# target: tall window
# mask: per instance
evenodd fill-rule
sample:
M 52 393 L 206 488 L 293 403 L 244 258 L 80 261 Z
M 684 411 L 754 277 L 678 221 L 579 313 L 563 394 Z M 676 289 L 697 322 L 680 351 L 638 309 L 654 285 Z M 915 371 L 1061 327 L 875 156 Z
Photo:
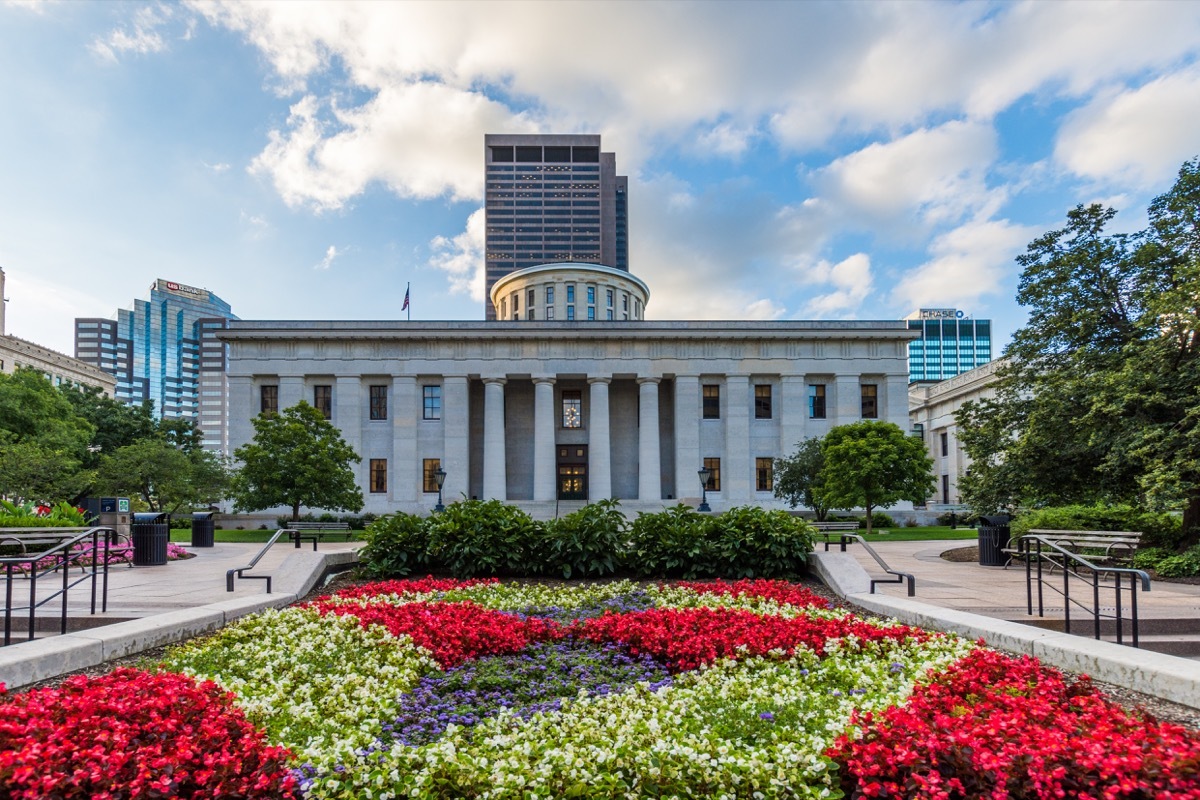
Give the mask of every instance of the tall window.
M 720 389 L 719 385 L 704 385 L 702 388 L 702 419 L 720 419 Z
M 595 306 L 588 306 L 587 311 L 587 320 L 595 320 Z
M 612 309 L 614 305 L 614 290 L 610 288 L 606 290 L 606 304 L 609 309 Z M 611 315 L 609 318 L 611 319 Z
M 423 486 L 422 491 L 425 493 L 436 493 L 439 491 L 436 480 L 435 474 L 440 468 L 440 459 L 423 459 L 423 466 L 422 470 L 423 478 Z
M 582 428 L 582 407 L 581 392 L 577 391 L 563 391 L 562 396 L 562 428 Z
M 568 284 L 566 287 L 566 302 L 569 304 L 573 304 L 575 301 L 575 288 L 574 284 Z
M 442 407 L 441 386 L 433 385 L 423 386 L 423 420 L 441 420 Z
M 772 419 L 772 387 L 769 385 L 755 385 L 755 419 Z
M 332 385 L 316 385 L 314 388 L 314 407 L 322 413 L 324 418 L 328 420 L 332 418 Z
M 555 301 L 554 296 L 555 291 L 553 286 L 547 286 L 545 290 L 545 304 L 552 307 Z
M 575 309 L 574 305 L 567 305 L 566 309 L 567 315 L 566 320 L 575 320 Z
M 861 415 L 863 419 L 874 419 L 878 418 L 878 408 L 877 385 L 871 384 L 863 384 L 861 387 Z
M 809 416 L 813 419 L 826 419 L 826 386 L 823 384 L 812 384 L 808 386 L 809 394 Z
M 768 492 L 773 491 L 773 458 L 768 458 L 758 457 L 756 460 L 756 490 L 762 492 Z
M 708 491 L 720 491 L 721 487 L 721 471 L 720 473 L 721 462 L 721 458 L 704 458 L 703 463 L 704 467 L 709 470 L 710 474 L 706 487 Z
M 536 290 L 531 288 L 527 292 L 527 302 L 526 306 L 528 311 L 532 312 L 535 305 L 536 297 Z M 530 316 L 527 318 L 531 319 L 534 317 Z
M 369 468 L 370 493 L 387 493 L 387 459 L 370 459 Z
M 278 413 L 278 385 L 264 385 L 260 387 L 260 411 L 263 413 Z
M 587 302 L 590 306 L 595 304 L 595 286 L 587 286 Z
M 943 431 L 940 435 L 941 456 L 948 456 L 949 449 L 948 444 L 948 433 Z
M 372 420 L 386 420 L 388 411 L 387 406 L 387 385 L 371 385 L 369 388 L 369 418 Z
M 949 487 L 949 475 L 944 473 L 941 477 L 942 501 L 943 504 L 950 504 Z

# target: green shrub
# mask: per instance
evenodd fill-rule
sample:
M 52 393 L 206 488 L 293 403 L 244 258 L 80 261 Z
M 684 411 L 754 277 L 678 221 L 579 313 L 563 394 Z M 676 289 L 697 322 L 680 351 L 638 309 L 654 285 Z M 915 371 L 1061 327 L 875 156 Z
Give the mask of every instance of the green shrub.
M 1169 578 L 1186 577 L 1200 575 L 1200 546 L 1194 546 L 1180 553 L 1169 555 L 1158 562 L 1153 568 L 1160 577 Z
M 533 519 L 520 509 L 497 501 L 461 500 L 446 506 L 446 510 L 429 518 L 426 524 L 429 536 L 428 553 L 431 560 L 448 570 L 456 577 L 531 574 L 530 558 L 538 531 Z
M 36 511 L 37 505 L 33 503 L 18 505 L 6 500 L 0 500 L 0 527 L 22 528 L 31 527 L 87 527 L 88 523 L 84 514 L 66 502 L 62 502 L 52 507 L 50 513 L 45 515 L 38 515 Z
M 560 519 L 548 521 L 540 526 L 539 544 L 533 556 L 536 561 L 529 566 L 547 574 L 561 574 L 564 579 L 574 576 L 601 576 L 614 573 L 620 565 L 620 559 L 625 547 L 629 523 L 619 509 L 619 502 L 614 499 L 605 499 L 590 504 Z
M 1163 547 L 1172 548 L 1181 535 L 1181 518 L 1169 514 L 1150 512 L 1126 506 L 1074 505 L 1037 509 L 1023 514 L 1011 523 L 1012 535 L 1023 535 L 1032 529 L 1070 530 L 1140 531 L 1143 535 L 1142 542 L 1144 547 Z
M 915 517 L 908 517 L 904 523 L 904 527 L 909 528 L 914 528 L 919 527 L 919 523 Z
M 741 578 L 781 577 L 803 571 L 806 566 L 807 556 L 813 549 L 812 530 L 806 522 L 781 510 L 769 511 L 757 506 L 745 506 L 730 509 L 715 519 L 712 527 L 713 539 L 712 547 L 716 560 L 712 577 Z
M 405 577 L 415 570 L 428 570 L 434 567 L 427 550 L 428 538 L 425 519 L 415 515 L 397 513 L 378 518 L 366 528 L 367 543 L 359 552 L 359 571 L 367 577 L 374 578 Z
M 630 527 L 629 536 L 630 541 L 626 557 L 629 565 L 640 577 L 674 577 L 695 578 L 712 576 L 717 568 L 711 531 L 715 520 L 682 503 L 661 512 L 639 514 Z
M 1166 558 L 1176 555 L 1175 551 L 1167 548 L 1157 547 L 1149 547 L 1147 548 L 1141 548 L 1136 551 L 1131 561 L 1131 567 L 1138 569 L 1155 569 L 1158 563 Z

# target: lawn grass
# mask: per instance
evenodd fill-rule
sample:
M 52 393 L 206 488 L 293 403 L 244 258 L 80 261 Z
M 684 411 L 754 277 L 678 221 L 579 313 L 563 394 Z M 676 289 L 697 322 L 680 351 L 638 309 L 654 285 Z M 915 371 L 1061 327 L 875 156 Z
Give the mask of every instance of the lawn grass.
M 908 528 L 904 527 L 886 528 L 887 534 L 878 534 L 873 532 L 871 536 L 865 536 L 864 529 L 857 532 L 870 542 L 881 541 L 908 541 L 978 539 L 978 530 L 964 527 L 952 529 L 948 526 L 924 527 Z
M 266 543 L 275 532 L 274 530 L 233 530 L 217 529 L 214 534 L 214 542 L 239 543 Z M 179 544 L 190 544 L 192 535 L 190 529 L 171 529 L 170 534 L 170 541 Z M 328 541 L 345 541 L 346 537 L 340 534 L 329 535 Z M 351 541 L 363 538 L 364 531 L 352 531 Z

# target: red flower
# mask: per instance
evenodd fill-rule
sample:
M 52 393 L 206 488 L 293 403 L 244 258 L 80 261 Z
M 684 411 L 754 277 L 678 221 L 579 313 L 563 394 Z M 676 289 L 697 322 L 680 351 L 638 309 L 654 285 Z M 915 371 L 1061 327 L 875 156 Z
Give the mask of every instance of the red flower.
M 828 608 L 828 601 L 804 587 L 779 580 L 760 579 L 756 580 L 740 580 L 730 583 L 718 579 L 713 581 L 697 582 L 676 582 L 665 586 L 675 586 L 706 594 L 757 597 L 801 607 Z
M 449 591 L 460 588 L 497 583 L 497 578 L 459 580 L 455 579 L 442 579 L 427 576 L 420 579 L 394 579 L 363 584 L 340 590 L 331 596 L 339 598 L 352 599 L 381 595 L 396 594 L 400 595 Z M 317 598 L 317 602 L 327 600 L 330 596 Z

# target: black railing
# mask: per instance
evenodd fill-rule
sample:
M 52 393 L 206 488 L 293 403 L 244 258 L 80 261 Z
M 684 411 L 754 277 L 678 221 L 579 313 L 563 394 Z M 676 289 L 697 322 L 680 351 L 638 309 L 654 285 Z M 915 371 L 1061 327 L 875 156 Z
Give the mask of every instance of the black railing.
M 1027 614 L 1033 615 L 1033 585 L 1037 584 L 1037 615 L 1045 617 L 1044 588 L 1063 597 L 1064 632 L 1071 634 L 1071 610 L 1073 606 L 1092 616 L 1094 639 L 1101 640 L 1101 619 L 1114 620 L 1116 642 L 1124 645 L 1125 605 L 1122 593 L 1129 592 L 1128 607 L 1132 647 L 1139 647 L 1137 592 L 1139 581 L 1145 593 L 1151 590 L 1150 576 L 1142 570 L 1099 565 L 1043 536 L 1027 535 L 1018 540 L 1018 556 L 1025 561 L 1027 582 Z M 1115 600 L 1113 614 L 1103 613 L 1101 607 L 1101 591 L 1102 577 L 1111 577 L 1113 582 L 1106 587 L 1113 589 Z M 1062 571 L 1062 589 L 1052 584 L 1055 579 L 1046 577 L 1044 566 L 1049 564 L 1051 577 L 1056 570 Z M 1072 584 L 1090 594 L 1090 604 L 1071 593 Z M 1127 575 L 1130 582 L 1126 588 L 1124 579 Z
M 882 579 L 871 578 L 870 583 L 870 593 L 874 594 L 876 585 L 894 583 L 898 584 L 907 583 L 907 596 L 911 597 L 915 595 L 915 577 L 911 574 L 893 570 L 867 542 L 861 535 L 838 531 L 837 533 L 841 536 L 843 552 L 847 540 L 857 540 L 874 560 L 892 578 Z
M 276 531 L 254 558 L 245 566 L 228 570 L 226 578 L 227 592 L 233 592 L 235 588 L 235 578 L 248 579 L 261 579 L 266 581 L 266 591 L 268 595 L 272 592 L 272 578 L 268 575 L 248 575 L 243 573 L 253 568 L 272 546 L 285 534 L 296 537 L 296 546 L 299 547 L 301 532 L 290 528 L 284 528 Z M 312 539 L 314 552 L 318 549 L 315 534 Z
M 0 547 L 18 547 L 22 552 L 14 555 L 0 556 L 0 565 L 3 569 L 5 582 L 5 600 L 3 646 L 13 644 L 13 612 L 28 612 L 28 641 L 35 638 L 37 610 L 57 598 L 61 601 L 60 633 L 67 633 L 69 590 L 86 580 L 91 582 L 90 614 L 96 614 L 98 588 L 96 578 L 102 576 L 99 596 L 102 612 L 107 610 L 109 557 L 116 552 L 117 533 L 111 528 L 99 527 L 86 530 L 49 528 L 43 529 L 0 529 Z M 45 597 L 37 599 L 39 579 L 53 572 L 61 572 L 61 585 Z M 14 605 L 14 583 L 19 580 L 28 581 L 28 605 Z M 82 575 L 71 580 L 71 567 L 82 567 Z M 29 548 L 44 547 L 42 551 L 28 552 Z M 77 545 L 89 543 L 90 547 L 76 549 Z

